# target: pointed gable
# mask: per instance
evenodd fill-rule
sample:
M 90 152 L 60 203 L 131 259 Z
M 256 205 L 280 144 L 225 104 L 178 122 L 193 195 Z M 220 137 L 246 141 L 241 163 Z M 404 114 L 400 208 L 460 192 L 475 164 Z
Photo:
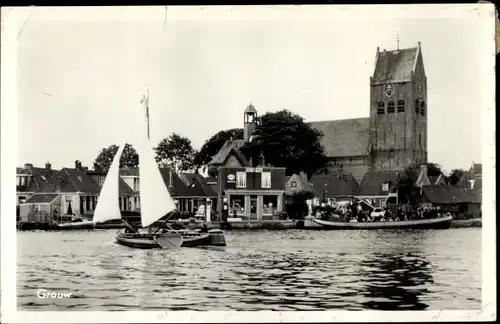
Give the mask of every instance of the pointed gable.
M 241 153 L 240 149 L 245 143 L 243 139 L 233 139 L 225 142 L 221 149 L 219 151 L 212 159 L 209 163 L 210 166 L 217 166 L 224 165 L 230 156 L 230 155 L 234 155 L 238 159 L 242 166 L 248 166 L 249 164 L 245 156 Z
M 379 51 L 377 52 L 375 68 L 372 80 L 372 84 L 379 84 L 403 82 L 411 81 L 412 72 L 415 72 L 416 63 L 420 55 L 420 48 L 418 47 L 404 49 L 387 51 Z

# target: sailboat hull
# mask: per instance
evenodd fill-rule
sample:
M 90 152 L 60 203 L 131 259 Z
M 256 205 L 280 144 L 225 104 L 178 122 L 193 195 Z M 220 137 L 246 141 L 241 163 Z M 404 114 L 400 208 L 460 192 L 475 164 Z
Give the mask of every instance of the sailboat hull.
M 226 246 L 226 243 L 223 231 L 219 230 L 211 230 L 206 233 L 202 233 L 198 231 L 181 231 L 176 231 L 183 236 L 183 241 L 181 247 L 215 246 Z M 117 243 L 133 248 L 146 249 L 150 249 L 161 248 L 161 246 L 146 233 L 119 233 L 116 238 Z

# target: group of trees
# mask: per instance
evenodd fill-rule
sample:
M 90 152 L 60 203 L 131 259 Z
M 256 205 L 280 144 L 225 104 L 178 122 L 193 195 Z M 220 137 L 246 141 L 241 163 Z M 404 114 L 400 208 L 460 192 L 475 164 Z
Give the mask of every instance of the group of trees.
M 251 142 L 244 145 L 241 149 L 242 153 L 250 160 L 257 164 L 260 155 L 264 154 L 266 162 L 275 166 L 286 167 L 288 174 L 298 173 L 303 170 L 309 177 L 327 167 L 327 160 L 322 147 L 321 140 L 323 133 L 312 127 L 304 121 L 302 117 L 285 110 L 273 113 L 267 113 L 257 118 L 255 131 Z M 227 140 L 231 138 L 243 138 L 243 130 L 239 128 L 218 131 L 205 142 L 198 152 L 193 148 L 191 141 L 187 138 L 175 133 L 164 139 L 155 148 L 156 160 L 161 167 L 169 166 L 178 171 L 186 171 L 196 169 L 204 169 L 210 161 L 219 151 Z M 96 158 L 94 163 L 98 164 L 102 170 L 107 172 L 118 149 L 115 144 L 101 150 Z M 120 166 L 136 167 L 139 163 L 139 157 L 133 146 L 127 145 L 120 160 Z

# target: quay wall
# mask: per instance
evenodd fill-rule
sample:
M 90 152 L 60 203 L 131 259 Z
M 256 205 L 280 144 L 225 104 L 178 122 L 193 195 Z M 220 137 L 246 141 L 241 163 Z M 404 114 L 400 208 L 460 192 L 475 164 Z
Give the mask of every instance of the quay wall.
M 303 227 L 304 222 L 299 220 L 277 220 L 271 221 L 252 220 L 248 221 L 230 222 L 230 228 L 225 227 L 224 230 L 240 230 L 255 229 L 282 230 L 299 228 Z M 459 220 L 453 220 L 451 224 L 451 228 L 467 228 L 469 227 L 482 228 L 482 218 L 473 218 L 475 219 Z M 18 230 L 58 230 L 46 223 L 26 223 L 25 226 L 21 226 Z M 214 228 L 219 229 L 224 225 L 219 221 L 215 221 L 206 225 L 210 229 Z M 124 227 L 120 225 L 111 224 L 107 226 L 100 226 L 96 227 L 104 229 L 107 228 L 111 229 L 122 228 Z M 196 223 L 195 228 L 202 228 L 202 223 Z M 187 225 L 188 221 L 182 223 Z M 177 221 L 169 222 L 171 224 Z

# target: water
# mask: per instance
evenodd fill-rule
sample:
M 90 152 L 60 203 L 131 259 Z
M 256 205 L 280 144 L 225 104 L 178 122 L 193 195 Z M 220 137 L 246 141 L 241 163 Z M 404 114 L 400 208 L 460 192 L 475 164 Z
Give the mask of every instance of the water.
M 114 243 L 115 230 L 51 232 L 18 232 L 18 308 L 22 310 L 225 310 L 402 310 L 481 309 L 481 228 L 405 231 L 311 231 L 299 230 L 277 231 L 226 231 L 227 248 L 184 248 L 173 251 L 131 249 Z M 36 296 L 39 289 L 73 293 L 72 297 L 64 299 L 41 299 Z

